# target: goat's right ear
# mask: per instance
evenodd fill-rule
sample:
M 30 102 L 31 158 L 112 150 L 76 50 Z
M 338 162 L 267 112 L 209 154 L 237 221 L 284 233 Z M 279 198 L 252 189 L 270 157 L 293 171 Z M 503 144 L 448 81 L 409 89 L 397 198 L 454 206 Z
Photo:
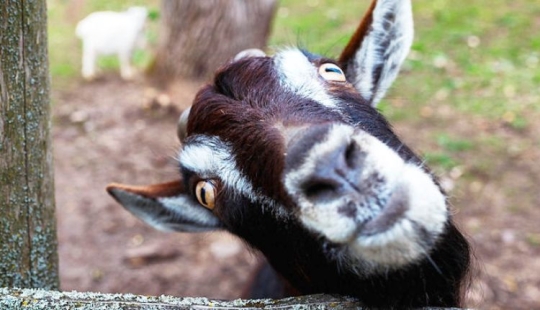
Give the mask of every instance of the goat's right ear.
M 210 211 L 193 200 L 185 191 L 182 180 L 172 182 L 148 186 L 130 186 L 119 184 L 110 184 L 107 188 L 108 193 L 125 208 L 139 218 L 148 224 L 160 230 L 167 231 L 192 232 L 199 232 L 220 229 L 222 225 L 218 218 Z
M 403 62 L 408 54 L 413 41 L 414 33 L 411 0 L 373 0 L 372 4 L 349 43 L 341 54 L 339 61 L 345 72 L 348 81 L 354 85 L 364 99 L 374 106 L 380 101 L 396 77 Z

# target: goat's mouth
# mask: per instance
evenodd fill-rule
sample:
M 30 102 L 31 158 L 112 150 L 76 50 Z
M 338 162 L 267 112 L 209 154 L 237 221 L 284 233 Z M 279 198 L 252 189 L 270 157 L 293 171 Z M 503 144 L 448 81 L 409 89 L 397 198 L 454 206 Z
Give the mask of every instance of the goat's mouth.
M 335 126 L 328 135 L 326 140 L 314 145 L 309 152 L 303 151 L 309 157 L 285 174 L 285 186 L 299 207 L 298 217 L 306 228 L 322 236 L 330 243 L 346 249 L 350 256 L 370 264 L 387 268 L 397 267 L 413 262 L 426 255 L 443 230 L 448 217 L 445 198 L 430 174 L 414 164 L 406 162 L 393 150 L 375 138 L 364 132 L 355 130 L 347 126 Z
M 336 247 L 340 247 L 347 257 L 359 260 L 372 266 L 392 269 L 417 261 L 428 254 L 441 233 L 448 218 L 448 214 L 443 196 L 434 183 L 427 177 L 417 177 L 412 183 L 410 176 L 397 183 L 388 196 L 384 195 L 377 197 L 364 197 L 363 202 L 357 203 L 347 202 L 346 198 L 342 199 L 343 203 L 334 205 L 330 204 L 305 204 L 300 206 L 299 218 L 306 228 L 317 233 Z M 378 205 L 381 201 L 385 205 Z
M 384 208 L 377 214 L 363 222 L 359 223 L 355 232 L 344 244 L 353 255 L 352 256 L 377 265 L 387 267 L 399 267 L 418 260 L 428 254 L 441 233 L 448 216 L 442 193 L 421 180 L 416 180 L 417 186 L 410 183 L 397 185 Z M 420 188 L 426 189 L 425 195 L 413 197 Z
M 393 193 L 384 209 L 374 216 L 367 219 L 363 222 L 359 224 L 358 229 L 357 237 L 368 238 L 376 236 L 387 232 L 405 218 L 408 207 L 407 198 L 408 193 L 398 188 L 395 193 Z

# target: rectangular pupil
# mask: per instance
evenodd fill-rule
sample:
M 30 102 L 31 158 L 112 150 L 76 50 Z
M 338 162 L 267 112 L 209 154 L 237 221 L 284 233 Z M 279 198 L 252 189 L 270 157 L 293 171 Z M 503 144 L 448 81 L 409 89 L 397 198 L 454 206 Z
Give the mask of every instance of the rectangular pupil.
M 201 188 L 200 196 L 203 204 L 206 205 L 207 205 L 206 197 L 205 193 L 206 195 L 206 191 L 204 187 Z

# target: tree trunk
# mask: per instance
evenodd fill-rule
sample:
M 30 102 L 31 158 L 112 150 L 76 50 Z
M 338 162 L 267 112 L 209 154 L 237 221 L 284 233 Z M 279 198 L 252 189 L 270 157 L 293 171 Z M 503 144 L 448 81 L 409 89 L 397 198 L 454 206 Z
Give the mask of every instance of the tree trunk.
M 56 231 L 54 211 L 54 190 L 50 130 L 49 105 L 49 80 L 47 50 L 46 0 L 27 1 L 23 0 L 4 1 L 0 6 L 0 286 L 8 286 L 58 289 L 58 265 Z
M 263 49 L 266 45 L 276 7 L 276 0 L 206 0 L 202 1 L 184 0 L 162 0 L 162 22 L 159 47 L 154 65 L 149 74 L 158 81 L 169 81 L 179 78 L 201 79 L 209 76 L 226 61 L 244 49 L 253 48 Z

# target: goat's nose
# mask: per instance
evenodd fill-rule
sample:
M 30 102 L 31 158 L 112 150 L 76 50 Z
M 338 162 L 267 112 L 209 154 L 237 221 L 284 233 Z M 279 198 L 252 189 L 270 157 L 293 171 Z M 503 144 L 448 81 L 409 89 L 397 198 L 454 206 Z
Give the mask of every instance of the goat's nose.
M 312 170 L 306 174 L 304 181 L 301 185 L 301 189 L 306 198 L 315 203 L 329 200 L 338 199 L 344 195 L 351 195 L 358 191 L 357 181 L 361 172 L 361 158 L 359 158 L 359 148 L 354 142 L 350 141 L 322 154 L 319 158 L 314 159 L 315 163 Z
M 320 125 L 309 129 L 291 142 L 287 158 L 288 173 L 296 174 L 295 180 L 297 192 L 315 204 L 338 199 L 346 195 L 359 195 L 358 182 L 361 176 L 363 163 L 366 155 L 361 150 L 360 146 L 351 138 L 353 131 L 351 127 L 337 129 L 331 125 Z

